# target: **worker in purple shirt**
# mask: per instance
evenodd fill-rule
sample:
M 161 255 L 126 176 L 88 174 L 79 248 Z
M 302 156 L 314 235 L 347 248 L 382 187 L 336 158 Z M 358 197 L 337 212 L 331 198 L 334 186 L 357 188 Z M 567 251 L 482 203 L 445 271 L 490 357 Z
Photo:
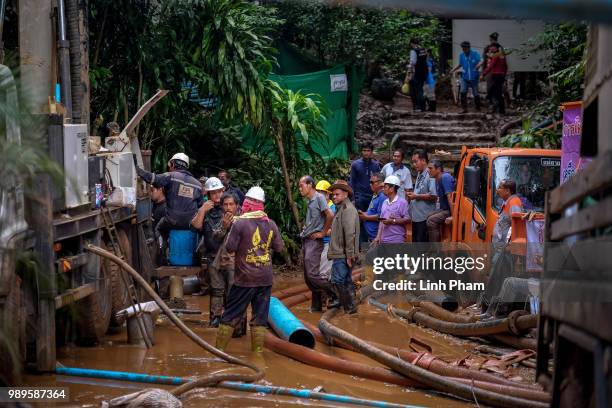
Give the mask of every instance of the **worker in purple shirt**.
M 408 234 L 407 226 L 409 225 L 410 219 L 408 208 L 408 203 L 404 198 L 400 197 L 398 193 L 401 183 L 397 176 L 392 175 L 385 178 L 383 191 L 387 198 L 382 205 L 379 228 L 377 236 L 374 242 L 379 243 L 404 243 Z
M 365 212 L 368 208 L 373 195 L 370 187 L 370 178 L 372 174 L 380 172 L 381 168 L 381 164 L 377 160 L 373 159 L 373 144 L 368 142 L 361 145 L 361 158 L 352 162 L 351 167 L 349 183 L 354 193 L 354 202 L 356 209 Z M 361 242 L 367 242 L 368 236 L 362 222 L 360 233 L 360 238 Z

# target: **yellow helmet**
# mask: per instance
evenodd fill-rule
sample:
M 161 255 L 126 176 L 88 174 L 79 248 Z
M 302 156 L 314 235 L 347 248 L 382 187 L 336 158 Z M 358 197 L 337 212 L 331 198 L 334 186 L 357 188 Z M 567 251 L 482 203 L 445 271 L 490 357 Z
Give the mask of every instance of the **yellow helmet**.
M 324 180 L 320 180 L 316 185 L 315 189 L 320 191 L 324 191 L 328 193 L 330 192 L 329 190 L 331 186 L 331 185 L 328 181 Z

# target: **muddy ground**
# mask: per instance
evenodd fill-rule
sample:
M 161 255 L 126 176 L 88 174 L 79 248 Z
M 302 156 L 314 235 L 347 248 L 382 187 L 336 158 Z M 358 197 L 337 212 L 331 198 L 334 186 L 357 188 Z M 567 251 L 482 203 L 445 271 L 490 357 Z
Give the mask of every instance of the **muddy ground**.
M 155 328 L 155 345 L 148 351 L 144 346 L 128 345 L 126 329 L 114 335 L 109 335 L 103 343 L 95 347 L 68 346 L 58 350 L 58 362 L 66 366 L 125 371 L 162 375 L 191 377 L 215 372 L 236 370 L 237 369 L 208 354 L 189 340 L 162 315 Z M 266 349 L 264 355 L 267 366 L 265 384 L 309 390 L 322 385 L 326 392 L 370 399 L 427 407 L 454 407 L 475 405 L 473 403 L 456 400 L 433 392 L 427 392 L 336 373 L 309 366 L 277 354 Z M 412 338 L 430 346 L 434 354 L 448 361 L 461 359 L 471 351 L 476 343 L 446 335 L 405 323 L 385 312 L 368 305 L 360 305 L 358 314 L 350 316 L 343 315 L 334 322 L 340 327 L 362 338 L 406 349 Z M 56 406 L 95 407 L 103 401 L 147 387 L 145 384 L 51 375 L 28 375 L 26 381 L 29 385 L 70 387 L 70 403 Z M 261 407 L 303 405 L 314 406 L 343 406 L 320 401 L 233 391 L 217 388 L 208 388 L 191 391 L 183 397 L 185 407 Z M 198 334 L 210 343 L 214 343 L 215 329 L 207 328 L 208 316 L 208 296 L 186 296 L 187 307 L 203 311 L 201 315 L 183 315 L 183 320 Z M 317 350 L 342 358 L 375 366 L 379 364 L 359 354 L 317 343 Z M 250 336 L 232 340 L 226 351 L 243 358 L 250 356 Z M 299 274 L 285 271 L 275 279 L 275 289 L 281 289 L 304 283 Z M 314 324 L 318 322 L 321 314 L 308 311 L 309 303 L 304 303 L 291 308 L 298 317 Z M 532 380 L 524 370 L 511 375 L 522 375 L 524 380 Z

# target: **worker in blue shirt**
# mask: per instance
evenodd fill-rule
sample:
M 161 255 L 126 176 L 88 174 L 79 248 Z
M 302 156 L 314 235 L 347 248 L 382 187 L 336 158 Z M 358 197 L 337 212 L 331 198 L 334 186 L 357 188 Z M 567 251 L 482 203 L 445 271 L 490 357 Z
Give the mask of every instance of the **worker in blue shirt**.
M 460 94 L 462 109 L 462 113 L 467 113 L 467 97 L 468 89 L 472 88 L 476 110 L 480 112 L 480 98 L 478 90 L 479 79 L 480 75 L 478 69 L 481 58 L 479 53 L 471 49 L 471 45 L 467 40 L 461 43 L 462 52 L 459 57 L 459 64 L 451 70 L 452 74 L 461 68 L 463 72 L 462 71 Z
M 362 157 L 352 162 L 351 167 L 349 184 L 353 190 L 355 198 L 355 207 L 359 210 L 366 211 L 370 203 L 372 196 L 372 192 L 370 188 L 370 178 L 372 174 L 380 172 L 381 166 L 379 162 L 373 158 L 373 144 L 368 142 L 361 145 L 361 153 Z
M 373 143 L 367 142 L 361 145 L 361 153 L 362 157 L 352 162 L 351 167 L 349 183 L 354 193 L 354 204 L 357 210 L 366 212 L 372 198 L 372 192 L 370 186 L 370 176 L 381 171 L 381 164 L 377 160 L 373 159 Z M 362 223 L 361 228 L 360 239 L 362 243 L 367 242 L 367 233 L 364 228 Z

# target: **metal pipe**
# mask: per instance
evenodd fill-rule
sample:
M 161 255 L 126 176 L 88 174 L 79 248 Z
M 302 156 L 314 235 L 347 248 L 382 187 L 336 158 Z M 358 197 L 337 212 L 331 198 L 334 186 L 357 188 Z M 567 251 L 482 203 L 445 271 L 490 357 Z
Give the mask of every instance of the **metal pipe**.
M 276 334 L 283 339 L 295 344 L 298 344 L 312 349 L 315 345 L 315 338 L 311 331 L 306 328 L 291 312 L 281 301 L 274 297 L 271 297 L 268 318 L 268 322 Z
M 72 118 L 72 94 L 71 75 L 70 46 L 70 42 L 67 37 L 67 26 L 65 4 L 65 0 L 58 0 L 58 46 L 59 68 L 61 91 L 61 101 L 65 108 L 66 112 L 66 118 Z
M 548 407 L 549 405 L 535 400 L 520 398 L 509 395 L 499 394 L 457 382 L 452 379 L 431 372 L 401 359 L 373 346 L 351 334 L 333 325 L 329 322 L 339 311 L 335 308 L 324 313 L 319 323 L 319 327 L 324 334 L 346 342 L 363 354 L 412 379 L 421 382 L 434 389 L 470 400 L 476 399 L 481 403 L 493 406 L 514 408 L 519 407 L 531 408 L 535 407 L 542 408 Z
M 399 408 L 422 408 L 414 406 L 390 403 L 382 401 L 370 400 L 335 394 L 324 393 L 301 389 L 273 386 L 253 384 L 231 381 L 223 381 L 217 385 L 222 388 L 259 393 L 293 396 L 300 398 L 308 398 L 326 401 L 375 407 L 388 408 L 386 407 Z M 68 367 L 56 367 L 56 373 L 61 375 L 98 378 L 126 381 L 158 384 L 173 385 L 185 384 L 195 381 L 188 378 L 168 376 L 160 376 L 137 373 L 103 370 Z

